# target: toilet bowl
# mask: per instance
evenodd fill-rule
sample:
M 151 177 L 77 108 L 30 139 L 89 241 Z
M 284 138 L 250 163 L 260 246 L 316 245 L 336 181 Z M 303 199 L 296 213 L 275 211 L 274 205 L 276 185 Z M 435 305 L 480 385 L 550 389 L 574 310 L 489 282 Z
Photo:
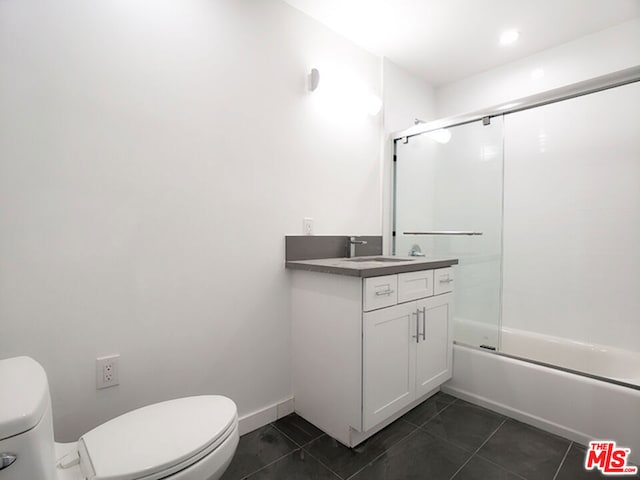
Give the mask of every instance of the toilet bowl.
M 181 398 L 154 404 L 131 411 L 113 419 L 82 435 L 76 443 L 54 443 L 51 403 L 46 373 L 36 361 L 27 356 L 0 360 L 0 377 L 2 384 L 0 391 L 0 479 L 8 480 L 218 480 L 230 463 L 239 442 L 237 408 L 233 401 L 223 396 L 207 395 Z

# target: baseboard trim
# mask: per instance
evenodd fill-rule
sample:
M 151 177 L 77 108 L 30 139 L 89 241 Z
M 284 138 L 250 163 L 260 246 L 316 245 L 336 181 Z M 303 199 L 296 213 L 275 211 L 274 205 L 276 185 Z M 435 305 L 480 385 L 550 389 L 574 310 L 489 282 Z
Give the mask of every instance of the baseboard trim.
M 244 415 L 239 418 L 239 432 L 241 436 L 288 415 L 294 411 L 294 403 L 293 397 L 289 398 L 258 410 Z
M 483 407 L 540 429 L 566 438 L 582 445 L 588 445 L 591 438 L 586 434 L 540 417 L 486 398 L 459 388 L 444 385 L 440 387 L 443 392 L 466 401 Z

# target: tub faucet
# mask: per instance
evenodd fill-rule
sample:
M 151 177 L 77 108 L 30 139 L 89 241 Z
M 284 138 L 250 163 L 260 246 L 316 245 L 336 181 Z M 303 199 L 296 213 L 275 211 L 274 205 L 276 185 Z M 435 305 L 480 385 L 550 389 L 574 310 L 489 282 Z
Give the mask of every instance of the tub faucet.
M 348 238 L 347 245 L 347 258 L 351 258 L 355 257 L 355 251 L 356 245 L 366 245 L 367 241 L 362 240 L 358 240 L 353 236 Z

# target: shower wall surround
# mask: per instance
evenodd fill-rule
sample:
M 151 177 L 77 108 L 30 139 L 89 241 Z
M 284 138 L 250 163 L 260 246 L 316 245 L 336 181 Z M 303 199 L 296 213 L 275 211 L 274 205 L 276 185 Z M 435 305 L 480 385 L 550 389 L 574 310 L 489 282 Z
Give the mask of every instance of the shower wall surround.
M 504 244 L 503 326 L 622 349 L 640 351 L 640 323 L 637 316 L 640 311 L 640 253 L 637 246 L 640 235 L 640 138 L 637 133 L 640 122 L 640 82 L 509 115 L 505 119 Z

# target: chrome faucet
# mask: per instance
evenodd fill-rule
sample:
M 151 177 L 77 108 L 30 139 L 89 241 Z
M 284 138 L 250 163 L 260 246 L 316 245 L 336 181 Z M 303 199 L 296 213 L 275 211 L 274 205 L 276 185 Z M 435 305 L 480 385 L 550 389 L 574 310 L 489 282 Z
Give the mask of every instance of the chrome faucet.
M 420 247 L 418 244 L 414 244 L 411 248 L 410 252 L 409 253 L 410 256 L 419 257 L 424 257 L 425 255 L 426 254 L 422 252 Z
M 361 240 L 357 240 L 356 237 L 352 236 L 348 238 L 347 245 L 347 258 L 351 258 L 355 257 L 355 251 L 356 245 L 366 245 L 368 241 Z

